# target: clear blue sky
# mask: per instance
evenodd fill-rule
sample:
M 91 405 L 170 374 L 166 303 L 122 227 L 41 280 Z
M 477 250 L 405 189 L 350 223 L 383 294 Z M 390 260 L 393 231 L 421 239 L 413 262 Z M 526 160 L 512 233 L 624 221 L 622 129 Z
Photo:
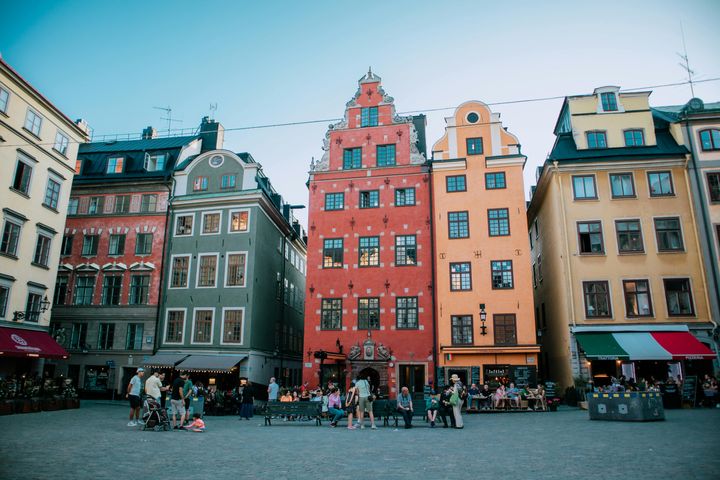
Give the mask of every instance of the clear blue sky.
M 682 50 L 679 22 L 683 22 L 691 61 L 699 79 L 720 76 L 720 1 L 579 2 L 395 1 L 196 2 L 172 1 L 4 1 L 0 18 L 0 48 L 3 58 L 72 118 L 86 118 L 97 134 L 139 132 L 147 125 L 167 128 L 155 106 L 170 105 L 184 128 L 196 127 L 211 102 L 219 104 L 215 117 L 228 127 L 340 117 L 360 78 L 371 64 L 400 111 L 454 106 L 470 98 L 488 102 L 591 92 L 594 87 L 611 84 L 627 88 L 677 82 L 685 78 L 675 53 Z M 305 182 L 310 158 L 322 156 L 321 146 L 327 123 L 229 133 L 225 136 L 227 149 L 252 152 L 283 197 L 293 203 L 307 203 Z M 552 129 L 562 101 L 553 101 L 494 107 L 510 131 L 518 135 L 527 158 L 525 191 L 553 144 Z M 688 86 L 656 89 L 651 97 L 652 105 L 683 104 L 691 97 Z M 441 136 L 447 111 L 428 114 L 428 148 Z M 695 93 L 706 101 L 720 101 L 720 81 L 698 85 Z

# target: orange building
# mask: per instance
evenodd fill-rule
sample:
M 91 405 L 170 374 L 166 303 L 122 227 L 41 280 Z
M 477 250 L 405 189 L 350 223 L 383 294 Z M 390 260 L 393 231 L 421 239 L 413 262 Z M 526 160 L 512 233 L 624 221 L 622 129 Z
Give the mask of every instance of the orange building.
M 432 148 L 432 189 L 433 199 L 436 313 L 438 360 L 438 382 L 447 381 L 454 372 L 466 383 L 513 381 L 520 384 L 537 382 L 538 347 L 533 312 L 533 290 L 524 196 L 523 173 L 526 157 L 521 154 L 519 140 L 502 127 L 499 114 L 493 113 L 483 102 L 469 101 L 460 105 L 452 116 L 446 118 L 446 132 Z

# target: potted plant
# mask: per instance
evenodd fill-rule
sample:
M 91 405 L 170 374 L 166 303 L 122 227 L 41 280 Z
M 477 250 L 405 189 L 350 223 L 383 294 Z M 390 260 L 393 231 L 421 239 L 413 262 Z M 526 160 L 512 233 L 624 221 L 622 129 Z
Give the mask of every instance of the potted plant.
M 63 395 L 65 408 L 71 409 L 75 408 L 79 408 L 80 404 L 78 397 L 77 392 L 72 384 L 72 380 L 69 378 L 64 380 Z
M 0 379 L 0 415 L 5 415 L 12 414 L 14 409 L 14 404 L 13 400 L 9 398 L 9 393 L 6 381 L 4 379 Z

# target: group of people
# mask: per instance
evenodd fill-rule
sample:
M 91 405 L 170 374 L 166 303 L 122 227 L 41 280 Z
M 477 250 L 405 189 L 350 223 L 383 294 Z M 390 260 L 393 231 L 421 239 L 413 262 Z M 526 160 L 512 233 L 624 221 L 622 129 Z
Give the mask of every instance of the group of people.
M 143 425 L 142 414 L 143 406 L 142 393 L 156 401 L 164 410 L 166 403 L 166 397 L 168 390 L 170 394 L 170 401 L 172 417 L 172 426 L 174 430 L 186 429 L 198 432 L 204 431 L 205 425 L 202 419 L 202 412 L 194 412 L 192 421 L 190 417 L 190 403 L 192 396 L 204 396 L 204 386 L 200 383 L 194 385 L 190 379 L 188 372 L 182 371 L 178 377 L 174 379 L 172 385 L 164 385 L 165 373 L 156 370 L 144 383 L 145 369 L 140 367 L 128 383 L 126 396 L 130 404 L 128 427 Z
M 487 382 L 479 389 L 474 382 L 468 390 L 468 398 L 467 411 L 482 411 L 494 409 L 517 408 L 521 408 L 523 400 L 527 402 L 527 410 L 546 410 L 545 390 L 542 384 L 538 384 L 537 388 L 534 389 L 527 385 L 521 388 L 516 387 L 515 382 L 510 382 L 507 387 L 503 384 L 499 385 L 494 392 L 490 388 Z

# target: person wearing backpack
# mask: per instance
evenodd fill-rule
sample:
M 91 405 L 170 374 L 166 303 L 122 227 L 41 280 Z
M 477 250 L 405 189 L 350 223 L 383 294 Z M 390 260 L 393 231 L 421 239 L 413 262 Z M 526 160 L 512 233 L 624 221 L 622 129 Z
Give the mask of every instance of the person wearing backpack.
M 361 429 L 364 429 L 363 419 L 365 410 L 369 414 L 371 425 L 371 429 L 375 430 L 376 428 L 374 420 L 373 406 L 374 396 L 372 392 L 372 389 L 367 376 L 359 379 L 356 384 L 357 394 L 359 399 L 358 410 L 358 422 Z
M 450 403 L 452 406 L 453 414 L 455 421 L 455 428 L 460 429 L 464 428 L 464 426 L 461 411 L 463 403 L 461 396 L 463 393 L 464 387 L 457 374 L 453 374 L 450 379 L 453 386 L 452 389 L 452 394 L 450 399 Z

